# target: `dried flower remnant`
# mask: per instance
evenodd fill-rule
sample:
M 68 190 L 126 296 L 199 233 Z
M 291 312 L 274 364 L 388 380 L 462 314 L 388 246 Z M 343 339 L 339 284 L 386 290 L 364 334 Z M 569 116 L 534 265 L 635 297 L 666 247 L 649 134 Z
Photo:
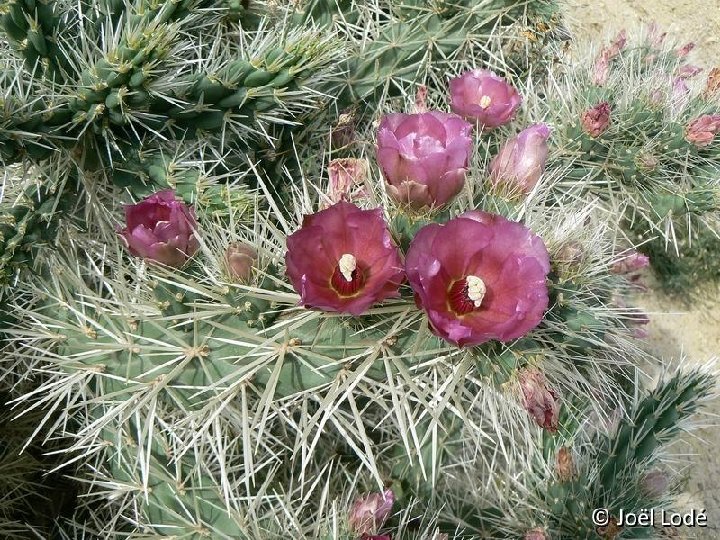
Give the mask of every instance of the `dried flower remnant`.
M 258 258 L 257 250 L 248 244 L 241 242 L 233 242 L 226 248 L 226 260 L 229 270 L 230 276 L 237 281 L 245 283 L 249 282 L 252 276 L 252 270 Z
M 382 492 L 371 493 L 355 500 L 350 509 L 348 519 L 348 524 L 352 533 L 363 535 L 374 535 L 382 526 L 391 513 L 394 502 L 394 493 L 391 489 L 386 489 Z M 372 538 L 383 538 L 381 536 Z
M 523 400 L 523 406 L 539 426 L 551 432 L 557 431 L 559 422 L 560 404 L 557 393 L 549 387 L 544 374 L 536 368 L 522 368 L 518 374 L 519 382 Z
M 586 110 L 581 117 L 581 124 L 585 132 L 592 137 L 596 138 L 603 134 L 608 128 L 610 124 L 611 108 L 608 102 L 602 102 Z

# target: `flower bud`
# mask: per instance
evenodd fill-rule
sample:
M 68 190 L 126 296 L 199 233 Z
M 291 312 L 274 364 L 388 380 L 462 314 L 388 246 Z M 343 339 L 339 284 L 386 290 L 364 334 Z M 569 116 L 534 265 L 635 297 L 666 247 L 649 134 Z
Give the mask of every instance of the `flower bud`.
M 182 266 L 199 248 L 199 244 L 193 233 L 196 224 L 193 209 L 175 198 L 174 190 L 165 190 L 154 194 L 137 204 L 125 206 L 126 227 L 119 232 L 131 254 L 142 257 L 149 261 L 176 267 Z
M 673 78 L 672 95 L 672 106 L 673 110 L 678 110 L 683 108 L 689 100 L 690 94 L 690 89 L 687 85 L 684 79 L 680 77 Z
M 679 78 L 685 79 L 689 79 L 694 77 L 703 71 L 703 68 L 693 65 L 688 64 L 683 66 L 679 68 L 677 73 Z
M 233 242 L 226 248 L 226 262 L 228 266 L 230 276 L 235 280 L 244 283 L 249 282 L 252 276 L 252 269 L 258 257 L 257 251 L 251 245 L 241 242 Z
M 517 90 L 502 78 L 487 70 L 476 69 L 465 73 L 461 76 L 450 80 L 451 107 L 454 112 L 464 117 L 469 121 L 478 123 L 483 129 L 488 130 L 508 123 L 513 117 L 522 100 Z
M 547 141 L 551 132 L 550 128 L 544 124 L 536 124 L 527 128 L 517 135 L 506 142 L 490 164 L 490 179 L 494 185 L 504 184 L 512 189 L 528 194 L 538 182 L 544 170 L 549 150 Z
M 650 263 L 649 257 L 634 250 L 625 251 L 625 257 L 612 265 L 610 269 L 610 273 L 623 275 L 634 273 L 648 267 Z
M 362 196 L 362 189 L 367 173 L 367 162 L 365 159 L 351 158 L 339 158 L 331 161 L 328 167 L 329 179 L 329 186 L 327 191 L 328 205 L 324 200 L 321 206 L 325 208 L 342 200 L 351 201 Z M 357 194 L 357 198 L 352 196 Z
M 610 57 L 605 53 L 601 53 L 594 65 L 592 75 L 592 82 L 598 86 L 603 86 L 606 84 L 609 77 L 610 63 Z
M 669 479 L 667 474 L 659 470 L 653 470 L 644 475 L 640 481 L 640 486 L 645 495 L 651 498 L 656 499 L 662 497 L 665 493 L 669 484 Z
M 334 148 L 341 148 L 347 146 L 353 143 L 355 139 L 355 118 L 351 111 L 346 111 L 339 115 L 337 123 L 332 127 L 331 134 L 331 141 Z
M 677 49 L 676 52 L 677 56 L 681 58 L 686 57 L 695 47 L 695 43 L 693 42 L 688 42 L 688 43 Z
M 573 458 L 571 449 L 563 446 L 558 451 L 556 459 L 556 468 L 558 479 L 562 482 L 568 482 L 572 480 L 575 474 Z
M 708 76 L 706 88 L 703 95 L 707 98 L 720 93 L 720 67 L 714 67 L 710 72 Z
M 522 393 L 523 401 L 523 405 L 538 425 L 552 432 L 557 431 L 559 421 L 560 405 L 557 393 L 548 386 L 546 379 L 543 373 L 535 368 L 523 368 L 518 372 L 520 387 Z
M 602 102 L 587 110 L 582 114 L 581 119 L 583 130 L 589 135 L 594 138 L 598 137 L 607 130 L 610 123 L 610 117 L 611 109 L 608 102 Z
M 377 158 L 387 183 L 388 192 L 398 203 L 405 204 L 416 210 L 442 206 L 450 202 L 461 190 L 463 186 L 472 148 L 472 126 L 457 115 L 433 111 L 419 114 L 391 114 L 382 118 L 377 135 Z
M 547 534 L 543 528 L 534 528 L 527 531 L 524 536 L 524 540 L 550 540 L 550 536 Z
M 371 535 L 383 526 L 383 524 L 390 514 L 394 503 L 394 493 L 389 489 L 385 489 L 383 492 L 370 494 L 364 497 L 356 499 L 350 509 L 348 520 L 349 526 L 352 532 L 361 535 Z
M 648 33 L 648 37 L 651 47 L 657 48 L 661 46 L 667 36 L 667 32 L 661 32 L 659 27 L 655 21 L 650 25 Z
M 615 58 L 625 47 L 627 43 L 627 33 L 625 29 L 623 29 L 617 34 L 615 38 L 611 43 L 604 51 L 610 59 Z
M 699 147 L 704 147 L 710 145 L 713 141 L 715 136 L 720 130 L 720 114 L 703 115 L 691 121 L 687 126 L 685 132 L 685 137 L 687 141 Z

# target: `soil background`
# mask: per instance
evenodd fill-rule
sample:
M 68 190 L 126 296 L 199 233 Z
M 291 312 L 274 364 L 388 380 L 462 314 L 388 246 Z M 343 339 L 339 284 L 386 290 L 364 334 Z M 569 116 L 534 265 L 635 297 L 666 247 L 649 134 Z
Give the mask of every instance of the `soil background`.
M 705 68 L 704 76 L 711 67 L 720 66 L 720 0 L 566 0 L 566 21 L 573 35 L 580 39 L 606 39 L 625 27 L 630 32 L 654 21 L 668 33 L 669 38 L 682 43 L 693 41 L 697 45 L 689 57 L 690 62 Z M 656 287 L 637 298 L 637 303 L 649 312 L 651 319 L 647 348 L 662 358 L 667 359 L 670 365 L 710 365 L 720 354 L 720 285 L 698 288 L 693 302 L 669 297 Z M 705 529 L 684 529 L 676 531 L 681 538 L 720 539 L 720 428 L 717 421 L 720 416 L 720 400 L 715 400 L 701 424 L 706 426 L 688 435 L 676 449 L 689 454 L 691 465 L 683 472 L 687 480 L 686 494 L 679 504 L 686 509 L 706 509 L 709 526 Z

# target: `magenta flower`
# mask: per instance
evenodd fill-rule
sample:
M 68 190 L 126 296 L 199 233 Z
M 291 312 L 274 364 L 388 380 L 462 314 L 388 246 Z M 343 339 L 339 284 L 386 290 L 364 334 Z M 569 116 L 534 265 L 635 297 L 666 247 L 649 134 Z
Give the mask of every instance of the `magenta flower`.
M 545 279 L 550 269 L 548 252 L 542 240 L 522 224 L 508 220 L 501 216 L 472 210 L 444 224 L 431 224 L 424 227 L 416 234 L 407 252 L 406 265 L 408 279 L 415 293 L 416 304 L 427 312 L 431 330 L 440 337 L 459 346 L 475 346 L 490 340 L 510 341 L 526 334 L 540 323 L 548 304 L 548 292 Z
M 472 147 L 472 126 L 456 115 L 433 111 L 415 114 L 389 114 L 382 118 L 377 137 L 377 157 L 388 185 L 388 192 L 398 202 L 407 204 L 415 209 L 443 206 L 458 194 L 463 187 Z
M 353 533 L 364 535 L 372 535 L 380 529 L 390 514 L 394 503 L 394 493 L 389 489 L 385 489 L 384 491 L 370 494 L 364 497 L 356 499 L 350 509 L 348 520 L 349 527 Z M 381 536 L 371 538 L 384 538 Z
M 525 193 L 529 193 L 538 182 L 544 170 L 549 150 L 547 141 L 551 132 L 550 128 L 543 123 L 530 126 L 517 135 L 506 142 L 490 164 L 490 179 L 494 185 L 503 184 Z
M 560 405 L 558 397 L 556 392 L 548 386 L 546 379 L 543 373 L 535 368 L 524 368 L 518 371 L 519 381 L 523 399 L 523 405 L 538 425 L 549 431 L 554 432 L 557 430 L 559 421 Z
M 502 78 L 487 70 L 476 69 L 467 72 L 460 76 L 452 79 L 449 84 L 451 97 L 451 107 L 453 111 L 470 121 L 479 123 L 486 130 L 503 125 L 512 120 L 516 110 L 522 102 L 522 98 L 514 87 L 509 84 Z
M 257 251 L 251 245 L 241 242 L 233 242 L 227 247 L 225 255 L 230 275 L 233 279 L 242 282 L 248 282 L 252 276 L 252 269 L 258 257 Z
M 703 115 L 691 121 L 686 128 L 685 137 L 687 141 L 699 147 L 709 146 L 712 143 L 716 134 L 720 132 L 720 114 Z
M 373 304 L 386 298 L 399 296 L 398 289 L 404 278 L 400 256 L 387 228 L 380 209 L 362 210 L 353 204 L 342 201 L 326 209 L 304 217 L 302 227 L 287 238 L 286 272 L 303 305 L 324 310 L 360 315 Z
M 126 227 L 119 232 L 131 254 L 152 261 L 175 267 L 182 266 L 200 247 L 193 233 L 196 223 L 193 209 L 175 198 L 174 190 L 165 190 L 154 194 L 137 204 L 125 206 Z
M 581 123 L 584 131 L 589 135 L 594 138 L 598 137 L 607 130 L 610 123 L 611 108 L 608 102 L 602 102 L 585 111 L 581 116 Z

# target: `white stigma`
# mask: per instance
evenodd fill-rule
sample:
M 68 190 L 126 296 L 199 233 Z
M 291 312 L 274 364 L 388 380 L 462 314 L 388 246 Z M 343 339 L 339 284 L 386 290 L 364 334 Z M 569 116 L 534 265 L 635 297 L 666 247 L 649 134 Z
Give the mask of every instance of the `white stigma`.
M 345 253 L 347 254 L 343 254 L 339 260 L 339 269 L 344 278 L 349 282 L 352 281 L 352 272 L 356 270 L 357 266 L 357 262 L 355 257 L 351 254 Z
M 482 279 L 476 276 L 471 275 L 466 277 L 467 293 L 468 298 L 473 302 L 475 307 L 480 307 L 483 299 L 486 293 L 486 288 Z
M 481 108 L 486 109 L 489 107 L 492 101 L 490 97 L 491 96 L 483 95 L 480 100 L 479 104 Z

